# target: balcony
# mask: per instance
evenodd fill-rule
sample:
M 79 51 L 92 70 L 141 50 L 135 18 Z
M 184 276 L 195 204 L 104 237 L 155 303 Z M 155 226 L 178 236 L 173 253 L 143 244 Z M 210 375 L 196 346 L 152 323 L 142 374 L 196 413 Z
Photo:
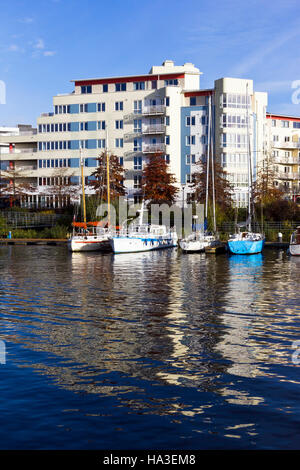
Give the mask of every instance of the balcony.
M 149 125 L 143 126 L 142 131 L 143 134 L 145 135 L 164 134 L 165 132 L 165 125 L 161 124 L 152 124 L 154 125 Z
M 280 141 L 276 142 L 272 142 L 272 146 L 273 148 L 286 149 L 299 149 L 300 147 L 300 142 L 293 142 L 289 141 L 287 142 L 283 141 Z
M 276 178 L 286 180 L 300 180 L 300 174 L 295 172 L 279 172 L 277 173 L 276 174 Z
M 163 115 L 165 112 L 165 106 L 163 105 L 155 105 L 151 106 L 144 106 L 142 110 L 142 115 L 146 116 L 147 115 Z
M 142 150 L 142 152 L 147 154 L 156 153 L 165 153 L 166 149 L 166 147 L 164 143 L 157 143 L 155 144 L 147 144 L 143 145 Z

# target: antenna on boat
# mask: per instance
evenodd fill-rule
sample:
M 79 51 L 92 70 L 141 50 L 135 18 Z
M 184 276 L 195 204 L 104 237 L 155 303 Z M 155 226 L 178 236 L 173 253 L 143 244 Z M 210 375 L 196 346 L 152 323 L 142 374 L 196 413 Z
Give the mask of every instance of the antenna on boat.
M 208 213 L 208 192 L 209 178 L 209 174 L 210 154 L 210 124 L 211 116 L 210 107 L 211 97 L 209 94 L 208 101 L 208 138 L 206 166 L 207 165 L 206 171 L 207 169 L 206 180 L 206 191 L 205 210 L 205 217 L 207 221 Z
M 108 143 L 108 129 L 106 126 L 106 146 L 105 150 L 106 156 L 106 163 L 107 181 L 107 198 L 108 216 L 108 226 L 110 226 L 110 171 L 109 162 Z
M 246 98 L 247 120 L 247 142 L 248 164 L 248 229 L 250 233 L 251 231 L 251 203 L 252 199 L 251 195 L 252 177 L 251 153 L 250 150 L 250 142 L 249 121 L 249 102 L 248 87 L 248 83 L 247 81 L 246 88 Z

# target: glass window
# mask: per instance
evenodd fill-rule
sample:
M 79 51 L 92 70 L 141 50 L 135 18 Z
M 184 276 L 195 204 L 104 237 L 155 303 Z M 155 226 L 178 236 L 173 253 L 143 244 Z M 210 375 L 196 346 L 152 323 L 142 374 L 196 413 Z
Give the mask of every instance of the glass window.
M 122 111 L 123 109 L 123 101 L 118 101 L 120 102 L 115 102 L 115 110 L 118 111 Z
M 145 88 L 145 82 L 134 82 L 133 85 L 133 89 L 136 90 L 144 90 Z
M 119 92 L 120 91 L 126 91 L 126 83 L 116 83 L 115 86 L 115 91 Z
M 103 84 L 103 85 L 102 89 L 103 93 L 108 92 L 108 84 Z
M 81 86 L 81 93 L 83 94 L 92 93 L 92 86 L 90 85 L 86 86 Z
M 190 97 L 190 106 L 195 106 L 196 104 L 196 97 Z
M 157 80 L 155 80 L 151 82 L 151 85 L 152 89 L 157 89 Z

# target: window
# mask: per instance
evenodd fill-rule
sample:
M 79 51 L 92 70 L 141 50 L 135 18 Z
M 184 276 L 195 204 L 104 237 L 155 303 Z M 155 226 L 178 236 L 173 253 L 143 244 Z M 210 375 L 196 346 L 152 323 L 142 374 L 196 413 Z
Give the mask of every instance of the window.
M 123 120 L 116 120 L 115 123 L 115 129 L 123 129 Z
M 206 120 L 207 122 L 206 117 L 207 116 L 201 116 L 201 123 L 202 125 L 206 125 Z
M 142 120 L 140 119 L 135 119 L 134 122 L 134 132 L 136 133 L 140 133 L 142 130 Z
M 287 135 L 284 139 L 285 142 L 289 142 L 290 141 L 290 137 L 288 136 Z
M 169 116 L 165 116 L 165 125 L 168 126 L 170 125 L 170 117 Z
M 141 151 L 142 149 L 142 139 L 140 138 L 136 139 L 134 139 L 133 151 Z
M 142 100 L 137 100 L 135 101 L 134 102 L 134 113 L 137 114 L 141 114 L 142 112 Z
M 187 184 L 192 182 L 191 175 L 192 174 L 186 174 L 186 182 Z
M 196 104 L 196 97 L 190 97 L 190 106 L 195 106 Z
M 272 120 L 272 127 L 276 127 L 276 120 Z
M 105 139 L 99 139 L 97 144 L 98 146 L 98 148 L 104 148 L 106 147 L 106 143 Z
M 119 157 L 119 163 L 122 167 L 124 163 L 124 158 L 123 157 Z
M 122 111 L 123 109 L 123 101 L 118 101 L 120 102 L 115 102 L 115 111 Z
M 168 165 L 170 162 L 170 155 L 168 154 L 166 155 L 165 156 L 165 160 Z
M 186 155 L 186 163 L 187 165 L 194 164 L 196 163 L 196 159 L 195 154 L 190 154 L 192 155 Z
M 281 123 L 281 127 L 288 128 L 289 126 L 289 121 L 285 120 L 282 120 Z
M 136 90 L 144 90 L 145 88 L 145 82 L 134 82 L 133 85 L 133 89 Z
M 273 135 L 273 142 L 275 142 L 279 141 L 279 136 L 277 135 Z
M 116 138 L 115 141 L 115 147 L 119 148 L 122 147 L 123 147 L 123 138 Z
M 196 125 L 195 124 L 195 120 L 196 120 L 195 116 L 187 116 L 186 119 L 186 126 Z
M 103 85 L 102 89 L 103 93 L 108 92 L 108 84 L 103 84 Z
M 187 146 L 191 145 L 195 145 L 195 135 L 188 135 L 190 136 L 186 136 L 186 144 Z
M 104 102 L 102 103 L 97 103 L 97 111 L 100 112 L 105 112 L 105 104 Z
M 97 126 L 98 130 L 105 130 L 106 126 L 105 121 L 98 121 Z
M 87 94 L 92 93 L 92 86 L 90 85 L 86 86 L 81 86 L 81 93 L 83 94 Z
M 115 86 L 115 91 L 117 92 L 122 91 L 126 91 L 126 83 L 116 83 Z
M 293 122 L 293 127 L 296 128 L 300 128 L 300 122 Z
M 170 145 L 170 137 L 171 136 L 167 135 L 165 137 L 165 143 L 166 145 Z
M 250 106 L 250 96 L 245 94 L 224 93 L 221 97 L 221 105 L 222 107 L 241 108 L 246 108 Z
M 167 97 L 165 99 L 165 106 L 170 106 L 170 99 L 171 98 Z
M 140 156 L 138 157 L 134 157 L 134 170 L 142 170 L 142 157 Z
M 141 187 L 141 183 L 142 179 L 141 175 L 135 175 L 134 178 L 134 189 L 140 189 Z
M 178 84 L 178 79 L 169 79 L 164 81 L 166 87 L 167 86 L 177 86 Z
M 152 89 L 157 89 L 157 80 L 155 80 L 151 82 L 151 85 Z

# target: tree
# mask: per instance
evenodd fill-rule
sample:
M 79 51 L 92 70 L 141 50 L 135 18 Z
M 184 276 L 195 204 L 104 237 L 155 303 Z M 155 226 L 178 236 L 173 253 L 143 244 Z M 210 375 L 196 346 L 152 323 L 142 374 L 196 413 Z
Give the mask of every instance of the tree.
M 281 189 L 276 188 L 274 184 L 276 179 L 276 175 L 274 159 L 268 152 L 260 165 L 257 169 L 257 177 L 255 182 L 253 185 L 253 195 L 254 201 L 264 204 L 264 205 L 276 200 L 281 199 L 284 193 Z
M 51 178 L 51 185 L 47 189 L 44 195 L 52 196 L 55 202 L 55 205 L 60 208 L 71 205 L 71 201 L 78 198 L 79 194 L 79 186 L 74 185 L 71 178 L 75 175 L 73 173 L 71 176 L 67 168 L 58 168 L 52 173 Z
M 119 162 L 119 158 L 115 155 L 111 154 L 113 155 L 108 155 L 109 165 L 109 183 L 110 197 L 112 201 L 116 199 L 120 196 L 125 196 L 125 189 L 123 181 L 124 179 L 124 170 L 122 166 Z M 97 159 L 98 161 L 98 168 L 92 173 L 91 178 L 89 184 L 101 198 L 102 200 L 107 201 L 107 154 L 105 150 Z
M 9 203 L 11 207 L 15 205 L 20 205 L 21 200 L 35 191 L 36 189 L 33 185 L 27 182 L 21 182 L 24 175 L 21 171 L 13 167 L 1 172 L 3 177 L 1 184 L 1 197 L 9 198 Z
M 168 165 L 165 160 L 163 155 L 160 153 L 156 153 L 149 156 L 148 161 L 142 173 L 142 189 L 145 200 L 149 201 L 149 204 L 161 204 L 165 203 L 171 206 L 174 202 L 179 189 L 174 184 L 176 183 L 176 179 L 168 170 Z
M 231 208 L 233 200 L 232 199 L 232 187 L 227 178 L 225 172 L 222 167 L 218 162 L 214 162 L 214 178 L 215 200 L 220 209 L 225 210 Z M 207 161 L 203 162 L 199 161 L 197 164 L 199 170 L 193 173 L 193 180 L 192 187 L 194 190 L 194 200 L 204 204 L 206 200 L 207 172 Z M 209 175 L 208 194 L 209 200 L 212 200 L 213 191 L 212 172 L 211 164 L 209 167 Z

